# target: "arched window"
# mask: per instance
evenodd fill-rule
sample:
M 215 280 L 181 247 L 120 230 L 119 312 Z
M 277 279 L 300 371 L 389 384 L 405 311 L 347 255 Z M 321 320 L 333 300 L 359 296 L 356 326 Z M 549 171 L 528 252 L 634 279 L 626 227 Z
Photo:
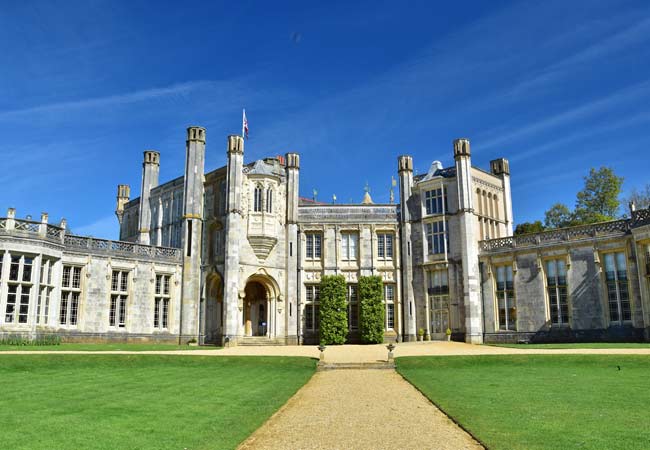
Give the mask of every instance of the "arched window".
M 494 196 L 490 193 L 489 192 L 488 197 L 490 207 L 489 212 L 489 216 L 493 218 L 494 216 L 494 202 L 493 204 Z
M 261 212 L 262 210 L 262 188 L 259 184 L 255 187 L 254 194 L 254 211 L 257 212 Z
M 268 188 L 266 192 L 266 196 L 265 211 L 268 213 L 272 213 L 273 209 L 273 192 L 271 188 Z

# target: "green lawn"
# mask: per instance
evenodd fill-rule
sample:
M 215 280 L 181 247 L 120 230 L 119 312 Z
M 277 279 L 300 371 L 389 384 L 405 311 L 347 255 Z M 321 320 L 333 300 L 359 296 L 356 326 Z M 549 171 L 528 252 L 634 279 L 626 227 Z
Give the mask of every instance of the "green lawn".
M 248 436 L 293 395 L 315 372 L 316 360 L 304 358 L 276 357 L 215 357 L 156 355 L 1 355 L 0 363 L 0 447 L 12 449 L 232 449 Z
M 397 370 L 444 411 L 461 424 L 491 449 L 648 449 L 650 441 L 650 423 L 648 418 L 650 363 L 650 357 L 637 355 L 509 355 L 505 356 L 434 357 L 404 357 L 396 359 Z
M 87 344 L 81 343 L 62 343 L 58 345 L 0 345 L 0 351 L 123 351 L 161 351 L 217 349 L 219 347 L 209 346 L 191 346 L 185 345 L 181 346 L 173 344 L 148 344 L 126 343 Z
M 588 349 L 592 348 L 594 349 L 627 348 L 650 348 L 650 343 L 646 342 L 641 343 L 570 343 L 562 344 L 564 343 L 534 344 L 490 344 L 499 347 L 530 349 Z

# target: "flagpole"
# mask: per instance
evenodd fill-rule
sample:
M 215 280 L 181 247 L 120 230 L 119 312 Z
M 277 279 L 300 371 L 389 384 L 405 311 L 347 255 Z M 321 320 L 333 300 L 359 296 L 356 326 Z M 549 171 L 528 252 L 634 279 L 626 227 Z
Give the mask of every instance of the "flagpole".
M 245 139 L 245 108 L 243 109 L 242 120 L 242 139 Z

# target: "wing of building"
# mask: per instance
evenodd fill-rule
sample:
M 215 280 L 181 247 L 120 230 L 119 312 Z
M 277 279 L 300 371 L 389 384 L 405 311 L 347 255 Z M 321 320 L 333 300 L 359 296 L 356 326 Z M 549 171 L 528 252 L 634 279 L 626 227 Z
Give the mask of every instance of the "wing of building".
M 222 345 L 318 343 L 320 280 L 324 275 L 343 275 L 347 282 L 349 342 L 359 341 L 359 300 L 356 286 L 361 276 L 380 275 L 383 281 L 386 341 L 413 341 L 422 333 L 427 339 L 444 339 L 449 329 L 454 339 L 472 343 L 577 340 L 650 340 L 650 210 L 632 211 L 629 219 L 514 237 L 508 160 L 502 158 L 491 161 L 489 171 L 472 166 L 469 140 L 453 141 L 454 166 L 445 168 L 435 160 L 426 174 L 414 175 L 411 156 L 398 156 L 397 169 L 400 196 L 398 204 L 374 204 L 368 192 L 360 204 L 327 204 L 299 197 L 300 155 L 296 153 L 245 163 L 243 137 L 230 135 L 227 140 L 227 166 L 205 173 L 206 130 L 200 127 L 187 128 L 186 162 L 183 176 L 159 185 L 160 154 L 152 149 L 144 152 L 140 198 L 130 199 L 130 186 L 118 185 L 116 214 L 121 227 L 119 242 L 69 234 L 65 222 L 53 226 L 45 213 L 40 222 L 18 219 L 13 208 L 0 221 L 0 338 L 15 335 L 27 337 L 56 334 L 68 340 L 138 340 L 211 343 Z

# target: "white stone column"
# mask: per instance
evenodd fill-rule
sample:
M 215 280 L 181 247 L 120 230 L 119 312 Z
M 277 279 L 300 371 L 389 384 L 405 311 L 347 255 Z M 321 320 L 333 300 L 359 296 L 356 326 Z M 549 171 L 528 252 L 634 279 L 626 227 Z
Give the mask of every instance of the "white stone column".
M 156 151 L 152 150 L 148 150 L 144 152 L 142 180 L 140 201 L 139 208 L 139 224 L 138 228 L 139 234 L 138 242 L 144 244 L 149 244 L 151 240 L 150 237 L 150 231 L 152 220 L 151 216 L 150 193 L 151 189 L 158 186 L 159 179 L 160 159 L 160 154 Z
M 301 241 L 298 232 L 299 181 L 300 157 L 298 153 L 287 153 L 285 158 L 287 179 L 286 198 L 286 258 L 285 293 L 283 310 L 285 311 L 285 336 L 288 343 L 298 344 L 299 334 L 298 328 L 300 320 L 299 302 L 298 298 L 300 278 L 298 272 Z
M 200 127 L 189 127 L 187 131 L 185 176 L 184 181 L 184 207 L 182 237 L 183 261 L 183 278 L 181 308 L 181 324 L 180 331 L 181 339 L 192 338 L 198 338 L 199 332 L 199 315 L 202 277 L 201 268 L 201 244 L 203 217 L 205 141 L 206 137 L 205 129 Z
M 245 333 L 241 324 L 241 319 L 245 305 L 243 305 L 244 286 L 240 286 L 239 262 L 240 258 L 240 242 L 243 238 L 242 233 L 242 216 L 243 164 L 244 143 L 242 136 L 230 135 L 228 139 L 227 155 L 228 159 L 227 170 L 227 211 L 225 236 L 224 287 L 224 345 L 236 345 L 239 338 Z M 238 308 L 242 304 L 242 309 Z
M 400 156 L 398 159 L 398 166 L 400 197 L 401 252 L 402 282 L 402 289 L 404 328 L 403 340 L 410 341 L 416 340 L 416 321 L 417 309 L 415 303 L 413 288 L 413 260 L 411 240 L 411 217 L 408 203 L 412 195 L 413 177 L 413 165 L 411 156 Z
M 480 295 L 480 279 L 478 261 L 478 239 L 476 235 L 476 218 L 473 205 L 473 186 L 471 170 L 470 143 L 468 139 L 456 139 L 454 143 L 454 153 L 459 206 L 458 211 L 460 227 L 460 235 L 463 276 L 463 292 L 465 308 L 465 324 L 466 342 L 470 343 L 479 344 L 483 342 L 482 306 Z

